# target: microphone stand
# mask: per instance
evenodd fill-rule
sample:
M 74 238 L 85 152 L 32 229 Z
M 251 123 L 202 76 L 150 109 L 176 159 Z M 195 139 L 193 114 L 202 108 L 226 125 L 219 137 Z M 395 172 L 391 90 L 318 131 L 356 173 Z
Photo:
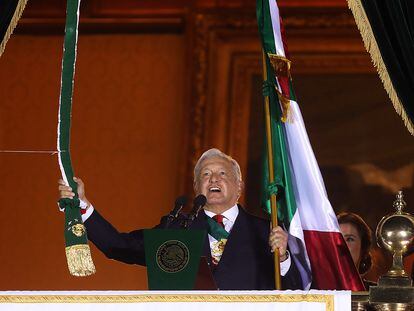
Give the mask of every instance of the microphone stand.
M 185 196 L 181 196 L 177 198 L 175 202 L 175 206 L 173 210 L 171 211 L 167 217 L 165 228 L 166 229 L 176 220 L 177 220 L 180 214 L 180 212 L 185 205 L 187 201 L 187 199 Z
M 201 194 L 194 198 L 193 203 L 193 208 L 191 212 L 181 224 L 182 228 L 187 229 L 188 229 L 189 225 L 198 217 L 198 214 L 202 208 L 203 208 L 207 201 L 206 197 L 203 195 Z

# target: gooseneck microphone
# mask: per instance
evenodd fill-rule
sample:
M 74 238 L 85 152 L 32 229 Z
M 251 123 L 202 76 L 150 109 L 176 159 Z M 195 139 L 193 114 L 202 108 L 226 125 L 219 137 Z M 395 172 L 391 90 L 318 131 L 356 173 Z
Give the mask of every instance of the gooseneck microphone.
M 206 203 L 207 202 L 207 198 L 203 195 L 201 194 L 197 196 L 196 196 L 193 201 L 193 207 L 189 215 L 188 214 L 188 219 L 186 220 L 184 224 L 184 228 L 188 228 L 188 227 L 194 220 L 194 219 L 198 217 L 198 214 L 203 207 Z
M 169 217 L 176 218 L 177 218 L 181 210 L 185 205 L 187 202 L 187 197 L 185 196 L 181 196 L 177 198 L 175 202 L 175 206 L 174 209 L 170 212 Z
M 174 208 L 169 214 L 167 217 L 167 221 L 165 227 L 166 228 L 168 228 L 171 223 L 179 217 L 180 212 L 187 202 L 187 197 L 185 196 L 179 196 L 175 201 Z

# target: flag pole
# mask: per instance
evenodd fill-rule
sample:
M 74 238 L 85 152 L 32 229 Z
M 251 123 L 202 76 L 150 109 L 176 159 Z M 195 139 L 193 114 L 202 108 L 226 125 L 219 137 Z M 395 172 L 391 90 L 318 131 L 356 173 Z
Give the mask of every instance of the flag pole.
M 265 118 L 266 128 L 267 148 L 268 160 L 269 182 L 271 185 L 274 181 L 274 174 L 273 153 L 271 131 L 270 105 L 269 96 L 265 96 Z M 280 265 L 280 260 L 279 249 L 276 249 L 274 253 L 275 279 L 275 288 L 280 291 L 281 288 Z M 272 228 L 278 227 L 277 213 L 277 209 L 276 194 L 270 194 L 271 206 L 271 222 Z M 263 61 L 263 80 L 266 81 L 267 79 L 267 74 L 266 57 L 264 51 L 262 51 Z

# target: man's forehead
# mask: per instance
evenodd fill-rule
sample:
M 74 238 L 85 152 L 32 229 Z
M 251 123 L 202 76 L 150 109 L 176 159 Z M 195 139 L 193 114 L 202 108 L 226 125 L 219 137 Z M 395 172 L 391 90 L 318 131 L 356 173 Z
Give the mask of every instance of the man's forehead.
M 217 166 L 228 168 L 231 168 L 232 164 L 231 161 L 225 158 L 219 157 L 212 157 L 202 161 L 201 166 L 200 164 L 201 169 L 206 169 L 210 167 Z

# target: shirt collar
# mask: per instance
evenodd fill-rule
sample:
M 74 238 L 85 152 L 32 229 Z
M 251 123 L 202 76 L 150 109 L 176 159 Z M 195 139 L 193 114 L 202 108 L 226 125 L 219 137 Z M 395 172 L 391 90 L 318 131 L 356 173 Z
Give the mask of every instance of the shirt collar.
M 222 213 L 223 216 L 227 219 L 234 223 L 238 215 L 239 211 L 238 205 L 236 203 L 234 206 L 227 210 Z M 210 211 L 204 210 L 205 214 L 211 218 L 217 214 Z

